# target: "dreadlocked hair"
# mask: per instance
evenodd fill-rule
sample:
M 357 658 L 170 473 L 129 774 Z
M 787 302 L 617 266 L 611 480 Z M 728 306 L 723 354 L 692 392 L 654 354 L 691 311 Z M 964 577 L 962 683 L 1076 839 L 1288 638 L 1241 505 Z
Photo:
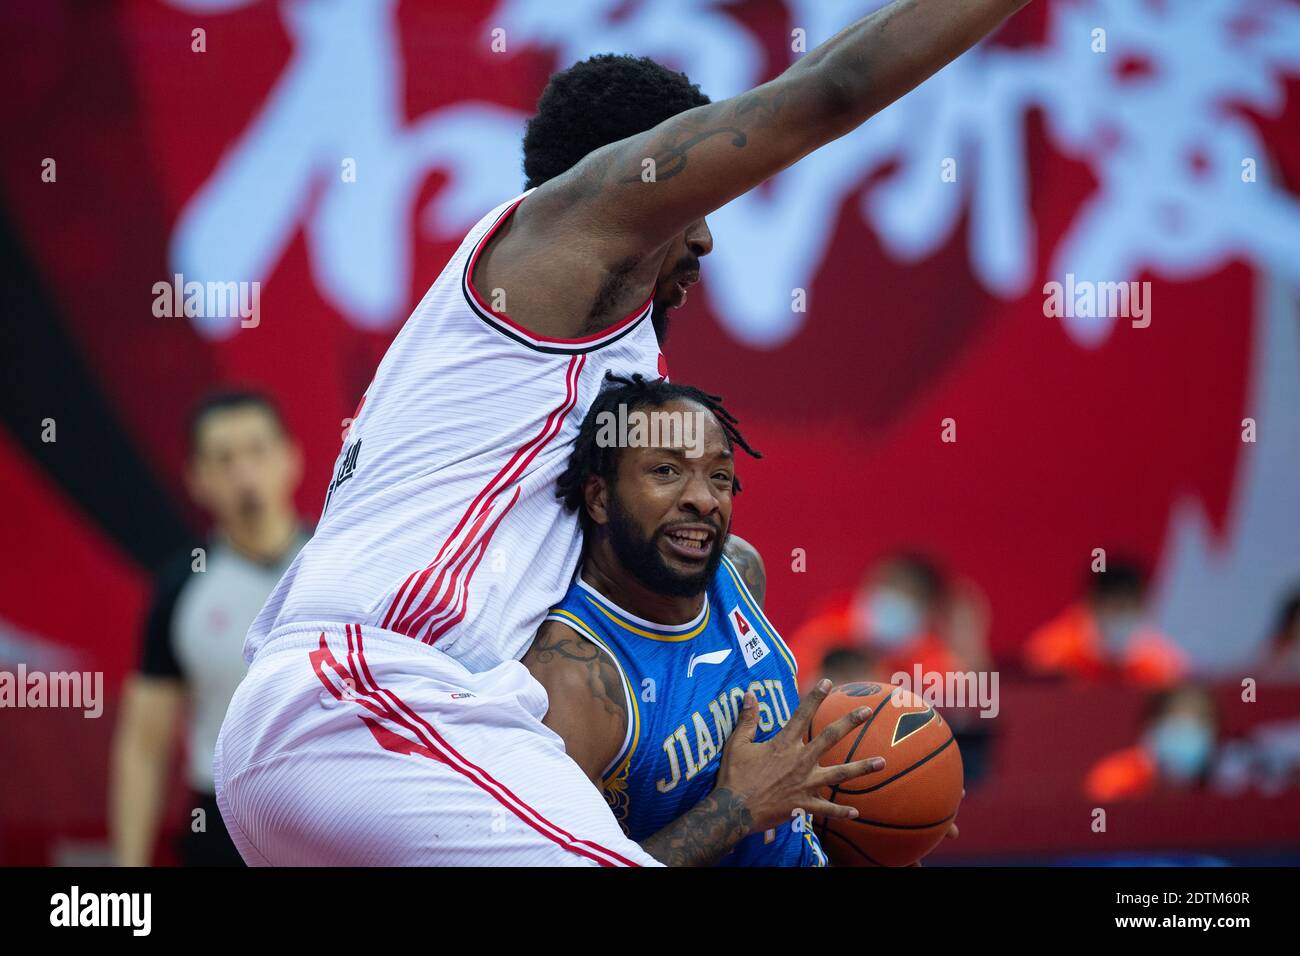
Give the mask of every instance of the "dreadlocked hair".
M 569 512 L 579 512 L 585 528 L 586 520 L 584 489 L 588 478 L 595 475 L 612 481 L 617 469 L 619 446 L 603 446 L 596 439 L 604 413 L 616 414 L 619 406 L 625 406 L 628 412 L 643 408 L 657 408 L 677 399 L 696 402 L 713 414 L 723 428 L 730 450 L 738 446 L 754 459 L 764 457 L 748 443 L 738 428 L 738 419 L 723 406 L 721 397 L 709 394 L 693 386 L 668 382 L 663 378 L 648 380 L 636 372 L 629 378 L 606 372 L 605 384 L 586 415 L 574 443 L 566 469 L 558 478 L 556 494 Z M 733 495 L 741 490 L 739 479 L 733 476 Z

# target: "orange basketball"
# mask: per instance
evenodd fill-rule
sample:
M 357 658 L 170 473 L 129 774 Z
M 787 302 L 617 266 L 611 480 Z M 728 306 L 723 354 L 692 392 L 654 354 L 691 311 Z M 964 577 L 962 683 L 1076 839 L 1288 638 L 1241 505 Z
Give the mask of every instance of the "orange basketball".
M 955 817 L 962 796 L 963 771 L 960 753 L 950 727 L 935 709 L 910 692 L 887 684 L 859 682 L 835 687 L 820 706 L 811 723 L 810 737 L 853 709 L 869 707 L 870 717 L 820 757 L 821 765 L 830 766 L 876 756 L 884 757 L 885 769 L 855 778 L 823 792 L 829 801 L 854 806 L 860 814 L 856 819 L 816 819 L 816 833 L 833 863 L 848 866 L 907 866 L 931 852 L 943 839 Z

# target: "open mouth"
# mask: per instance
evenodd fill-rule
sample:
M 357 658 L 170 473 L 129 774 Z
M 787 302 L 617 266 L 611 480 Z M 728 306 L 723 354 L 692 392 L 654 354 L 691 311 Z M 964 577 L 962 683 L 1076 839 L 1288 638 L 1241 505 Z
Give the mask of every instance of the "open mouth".
M 699 526 L 673 527 L 664 533 L 664 538 L 670 550 L 682 559 L 695 562 L 708 559 L 716 533 L 711 529 Z
M 699 280 L 699 273 L 691 273 L 674 282 L 674 288 L 676 292 L 676 303 L 679 307 L 686 300 L 690 286 Z

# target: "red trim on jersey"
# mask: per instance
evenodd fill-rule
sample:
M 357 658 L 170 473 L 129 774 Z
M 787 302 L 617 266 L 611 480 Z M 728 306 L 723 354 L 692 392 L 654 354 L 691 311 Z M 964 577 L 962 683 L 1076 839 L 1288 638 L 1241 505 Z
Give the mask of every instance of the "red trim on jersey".
M 526 823 L 569 850 L 599 861 L 606 866 L 621 864 L 627 866 L 639 866 L 636 862 L 593 841 L 580 839 L 549 821 L 482 768 L 471 762 L 451 746 L 426 719 L 398 697 L 393 691 L 379 686 L 370 670 L 362 644 L 361 625 L 354 625 L 356 642 L 356 652 L 362 672 L 373 694 L 386 696 L 416 724 L 427 732 L 427 737 L 415 728 L 417 736 L 426 744 L 440 751 L 449 764 L 472 779 L 513 811 Z M 537 824 L 520 813 L 520 808 L 536 818 Z M 604 854 L 616 861 L 600 860 L 596 854 Z M 543 826 L 554 832 L 547 833 Z M 564 840 L 556 839 L 557 834 Z
M 411 635 L 413 618 L 421 613 L 431 598 L 439 592 L 443 580 L 448 570 L 459 567 L 459 561 L 464 551 L 476 538 L 489 516 L 494 503 L 490 499 L 483 508 L 455 553 L 451 557 L 447 563 L 443 564 L 431 588 L 428 596 L 412 611 L 410 606 L 422 589 L 435 568 L 439 565 L 439 557 L 421 572 L 413 572 L 413 578 L 418 573 L 418 579 L 408 595 L 401 612 L 391 629 L 399 633 Z
M 335 699 L 341 702 L 349 701 L 358 705 L 381 719 L 388 719 L 388 706 L 377 706 L 358 693 L 358 688 L 363 686 L 354 668 L 350 677 L 334 656 L 326 641 L 325 633 L 321 631 L 318 648 L 309 654 L 309 659 L 318 678 Z M 346 691 L 341 691 L 325 674 L 326 667 L 333 672 Z M 346 628 L 350 639 L 350 624 Z M 362 717 L 363 722 L 369 719 Z
M 470 257 L 465 276 L 465 286 L 480 309 L 489 317 L 509 327 L 522 336 L 538 342 L 562 345 L 581 345 L 593 342 L 620 331 L 643 314 L 653 301 L 653 292 L 641 306 L 616 323 L 598 332 L 578 338 L 565 338 L 545 336 L 528 329 L 512 320 L 503 312 L 494 310 L 483 300 L 473 282 L 474 271 L 480 254 L 495 233 L 514 212 L 527 195 L 516 200 L 481 237 Z
M 463 581 L 459 574 L 454 574 L 443 597 L 436 606 L 427 606 L 441 588 L 441 580 L 447 568 L 440 572 L 438 579 L 430 589 L 422 606 L 410 619 L 405 633 L 411 636 L 427 628 L 430 633 L 420 638 L 423 642 L 431 644 L 436 639 L 433 632 L 439 618 L 444 612 L 459 588 L 457 621 L 463 618 L 467 604 L 469 584 L 479 563 L 499 525 L 518 500 L 522 489 L 516 488 L 514 494 L 501 513 L 487 529 L 483 536 L 473 543 L 458 566 L 463 573 Z M 439 637 L 451 624 L 438 626 L 437 633 Z M 490 503 L 484 514 L 485 518 L 492 507 Z
M 466 510 L 455 528 L 431 563 L 423 570 L 413 572 L 404 583 L 389 608 L 382 625 L 386 629 L 401 630 L 392 624 L 393 615 L 403 594 L 415 578 L 419 579 L 397 616 L 399 621 L 406 617 L 412 601 L 422 588 L 432 570 L 443 559 L 447 550 L 476 511 L 483 499 L 497 488 L 499 482 L 512 468 L 518 459 L 528 448 L 547 434 L 554 418 L 569 402 L 571 392 L 576 399 L 576 388 L 572 385 L 574 368 L 585 364 L 585 355 L 579 363 L 577 357 L 571 358 L 566 373 L 566 394 L 564 402 L 550 413 L 541 431 L 517 450 L 514 455 L 477 495 Z M 470 533 L 471 538 L 477 531 L 477 526 Z
M 428 591 L 418 607 L 405 617 L 399 619 L 398 631 L 413 637 L 420 629 L 422 622 L 429 613 L 429 606 L 435 596 L 442 591 L 442 581 L 448 570 L 456 569 L 447 584 L 447 592 L 435 614 L 447 605 L 459 582 L 459 575 L 465 564 L 460 561 L 461 556 L 480 542 L 485 545 L 497 531 L 500 521 L 512 508 L 519 497 L 519 489 L 515 488 L 515 496 L 481 538 L 475 539 L 477 534 L 498 496 L 514 481 L 519 477 L 543 448 L 558 434 L 564 423 L 565 418 L 577 403 L 577 377 L 582 373 L 582 365 L 586 364 L 586 356 L 582 354 L 580 362 L 568 362 L 573 374 L 565 377 L 564 405 L 552 410 L 541 433 L 529 444 L 534 446 L 528 452 L 528 456 L 515 465 L 515 469 L 491 495 L 469 535 L 465 536 L 456 552 L 438 573 L 438 577 Z M 478 565 L 477 560 L 464 581 L 463 588 L 468 589 L 469 581 Z M 528 446 L 524 445 L 524 449 L 520 449 L 511 460 L 515 462 Z M 407 603 L 412 600 L 408 596 Z M 461 618 L 465 614 L 461 610 Z
M 319 650 L 311 654 L 314 669 L 329 691 L 340 701 L 345 697 L 324 675 L 321 665 L 325 664 L 357 692 L 346 697 L 379 716 L 387 725 L 359 715 L 381 745 L 392 752 L 420 755 L 444 764 L 460 773 L 490 795 L 529 827 L 566 850 L 590 859 L 604 866 L 639 866 L 636 862 L 593 841 L 580 839 L 548 820 L 484 770 L 455 750 L 426 720 L 390 690 L 379 686 L 365 658 L 360 624 L 347 626 L 349 677 L 334 657 L 322 631 Z M 387 723 L 413 734 L 415 741 L 393 731 Z
M 431 614 L 435 616 L 443 611 L 459 585 L 467 592 L 469 581 L 478 565 L 475 561 L 463 583 L 459 579 L 468 559 L 461 560 L 480 543 L 480 533 L 497 497 L 519 477 L 537 455 L 560 431 L 564 420 L 576 405 L 578 397 L 577 383 L 587 356 L 579 354 L 571 358 L 566 375 L 566 393 L 563 402 L 551 411 L 541 431 L 517 450 L 507 463 L 475 498 L 439 551 L 433 562 L 420 572 L 412 572 L 391 604 L 382 626 L 413 637 Z M 475 518 L 473 526 L 438 572 L 437 578 L 413 611 L 410 607 L 471 516 Z M 485 546 L 518 497 L 517 488 L 515 497 L 487 530 L 482 542 Z M 430 610 L 430 605 L 442 590 L 449 571 L 452 575 L 446 584 L 446 593 L 437 607 Z M 404 592 L 407 596 L 394 623 L 394 612 Z M 459 610 L 456 620 L 463 619 L 464 607 Z M 447 628 L 438 626 L 436 634 L 441 635 Z M 431 633 L 426 643 L 436 639 Z
M 477 546 L 477 556 L 473 556 L 457 606 L 451 617 L 438 624 L 431 619 L 426 637 L 421 639 L 432 645 L 452 627 L 464 619 L 468 604 L 469 584 L 478 565 L 486 553 L 491 537 L 491 533 Z M 517 488 L 515 494 L 504 510 L 497 523 L 501 521 L 514 505 L 520 493 Z
M 427 629 L 427 634 L 420 639 L 431 646 L 446 632 L 464 619 L 468 604 L 468 584 L 487 550 L 488 541 L 484 541 L 476 547 L 475 552 L 470 555 L 470 565 L 465 587 L 461 589 L 459 597 L 449 616 L 445 616 L 440 624 L 431 617 Z M 513 500 L 506 510 L 513 506 Z
M 584 355 L 571 359 L 566 377 L 566 396 L 561 405 L 551 411 L 541 432 L 518 450 L 507 464 L 477 496 L 433 562 L 421 573 L 413 589 L 408 593 L 405 604 L 392 629 L 413 637 L 417 621 L 441 589 L 443 580 L 449 570 L 454 569 L 448 593 L 455 589 L 462 564 L 459 559 L 472 546 L 496 498 L 506 486 L 517 478 L 539 452 L 558 432 L 564 419 L 577 401 L 577 379 L 586 360 Z M 469 533 L 462 539 L 456 551 L 442 567 L 434 584 L 414 611 L 410 610 L 411 603 L 422 590 L 433 570 L 439 563 L 474 509 L 490 491 L 491 496 L 484 505 Z M 495 531 L 495 523 L 489 531 L 489 538 Z M 527 458 L 519 462 L 520 457 L 526 454 Z

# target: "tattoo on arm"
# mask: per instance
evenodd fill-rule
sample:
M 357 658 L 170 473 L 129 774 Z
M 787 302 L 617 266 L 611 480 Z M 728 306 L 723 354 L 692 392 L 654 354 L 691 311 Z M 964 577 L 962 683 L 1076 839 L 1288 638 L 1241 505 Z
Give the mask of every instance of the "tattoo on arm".
M 735 127 L 718 127 L 697 133 L 678 144 L 667 143 L 657 148 L 652 158 L 654 162 L 655 180 L 661 181 L 673 178 L 682 172 L 687 166 L 687 155 L 689 150 L 715 135 L 729 134 L 733 137 L 732 145 L 737 148 L 743 148 L 748 143 L 745 132 Z M 635 173 L 619 181 L 625 185 L 642 181 L 642 173 L 640 169 Z
M 581 664 L 586 670 L 587 683 L 594 699 L 600 700 L 610 716 L 627 717 L 626 701 L 619 671 L 609 656 L 589 641 L 575 634 L 569 628 L 549 628 L 540 633 L 529 652 L 542 665 L 565 661 Z
M 786 105 L 788 91 L 782 90 L 773 93 L 761 90 L 756 90 L 738 98 L 731 114 L 741 125 L 720 125 L 698 131 L 680 142 L 673 142 L 672 138 L 682 134 L 671 131 L 656 147 L 650 157 L 635 157 L 637 170 L 619 181 L 625 185 L 640 182 L 642 177 L 641 162 L 646 158 L 654 158 L 656 181 L 671 179 L 685 170 L 690 150 L 717 135 L 731 135 L 731 145 L 738 150 L 748 146 L 750 132 L 771 126 L 778 112 Z M 625 158 L 630 161 L 635 158 L 629 155 Z
M 728 556 L 739 571 L 743 580 L 760 607 L 765 603 L 765 572 L 757 553 L 750 547 L 738 547 L 727 551 Z
M 738 99 L 734 112 L 737 117 L 746 117 L 753 114 L 755 128 L 762 128 L 769 125 L 775 118 L 777 113 L 785 106 L 789 92 L 788 90 L 780 90 L 774 93 L 770 93 L 759 90 L 755 90 Z
M 741 800 L 725 787 L 713 791 L 688 812 L 671 823 L 643 842 L 642 846 L 651 856 L 668 866 L 709 866 L 721 859 L 748 833 L 752 825 L 752 816 Z

